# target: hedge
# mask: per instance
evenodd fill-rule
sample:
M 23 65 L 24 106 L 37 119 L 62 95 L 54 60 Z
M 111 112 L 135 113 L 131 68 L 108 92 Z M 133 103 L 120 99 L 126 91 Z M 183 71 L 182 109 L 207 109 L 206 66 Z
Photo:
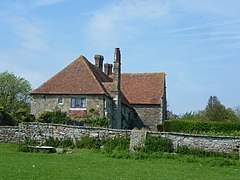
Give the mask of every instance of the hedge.
M 182 120 L 167 120 L 162 124 L 157 125 L 158 131 L 173 132 L 191 133 L 206 132 L 227 132 L 240 131 L 240 123 L 238 122 L 222 122 L 204 121 L 200 121 Z

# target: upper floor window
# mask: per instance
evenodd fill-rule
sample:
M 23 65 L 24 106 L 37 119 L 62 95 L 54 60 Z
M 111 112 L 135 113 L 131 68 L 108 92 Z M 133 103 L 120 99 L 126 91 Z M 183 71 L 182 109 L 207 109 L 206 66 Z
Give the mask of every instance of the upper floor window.
M 71 108 L 86 108 L 86 98 L 71 98 Z
M 64 98 L 60 97 L 58 99 L 58 104 L 63 104 L 63 99 Z

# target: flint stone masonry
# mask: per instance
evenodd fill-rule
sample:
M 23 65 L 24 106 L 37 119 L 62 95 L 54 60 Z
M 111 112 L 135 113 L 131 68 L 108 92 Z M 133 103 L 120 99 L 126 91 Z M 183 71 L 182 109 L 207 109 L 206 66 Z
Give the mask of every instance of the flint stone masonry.
M 7 142 L 14 143 L 18 142 L 18 137 L 19 127 L 17 126 L 0 126 L 0 142 Z
M 131 148 L 143 140 L 147 134 L 160 137 L 165 137 L 171 139 L 173 143 L 174 149 L 175 149 L 179 146 L 185 145 L 189 147 L 200 148 L 210 151 L 213 151 L 229 153 L 239 150 L 240 142 L 240 137 L 224 136 L 215 136 L 199 135 L 176 133 L 147 131 L 147 132 L 142 131 L 142 132 L 134 130 L 133 131 L 116 129 L 100 128 L 77 126 L 73 126 L 56 124 L 40 123 L 22 123 L 17 126 L 0 126 L 0 142 L 6 142 L 17 143 L 20 141 L 24 141 L 25 138 L 30 138 L 36 140 L 40 143 L 51 137 L 60 139 L 69 138 L 75 139 L 79 139 L 83 136 L 87 135 L 98 138 L 115 138 L 120 137 L 127 136 L 131 137 Z
M 129 150 L 133 152 L 137 150 L 143 146 L 144 146 L 145 140 L 146 140 L 146 136 L 147 132 L 146 131 L 138 130 L 133 130 L 131 131 L 130 140 L 130 145 Z
M 204 135 L 190 134 L 178 133 L 160 132 L 162 133 L 154 132 L 149 132 L 150 135 L 157 136 L 165 137 L 172 140 L 173 144 L 173 148 L 175 149 L 179 146 L 181 146 L 185 145 L 189 147 L 195 148 L 199 148 L 203 149 L 207 151 L 214 151 L 219 152 L 230 153 L 234 151 L 238 152 L 238 147 L 240 143 L 240 137 L 228 136 L 212 136 Z
M 117 129 L 99 128 L 89 127 L 77 126 L 73 126 L 56 124 L 40 123 L 23 123 L 19 125 L 19 133 L 22 141 L 26 138 L 30 138 L 35 140 L 39 142 L 40 143 L 44 142 L 45 140 L 51 137 L 55 139 L 57 138 L 60 140 L 66 138 L 70 138 L 74 140 L 79 139 L 83 136 L 90 135 L 88 136 L 99 138 L 115 138 L 125 136 L 129 136 L 131 132 L 130 130 L 121 130 Z
M 147 125 L 150 130 L 155 131 L 157 130 L 157 125 L 161 123 L 162 123 L 162 111 L 163 111 L 160 105 L 133 105 L 133 106 L 139 117 L 143 122 L 146 126 Z

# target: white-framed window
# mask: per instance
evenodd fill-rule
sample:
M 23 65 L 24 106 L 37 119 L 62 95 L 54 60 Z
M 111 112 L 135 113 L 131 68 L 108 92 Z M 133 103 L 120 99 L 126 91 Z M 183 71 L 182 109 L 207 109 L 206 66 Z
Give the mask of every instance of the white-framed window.
M 63 104 L 64 103 L 64 99 L 61 97 L 59 97 L 58 100 L 58 104 Z
M 73 109 L 82 108 L 86 108 L 86 98 L 71 98 L 71 108 Z

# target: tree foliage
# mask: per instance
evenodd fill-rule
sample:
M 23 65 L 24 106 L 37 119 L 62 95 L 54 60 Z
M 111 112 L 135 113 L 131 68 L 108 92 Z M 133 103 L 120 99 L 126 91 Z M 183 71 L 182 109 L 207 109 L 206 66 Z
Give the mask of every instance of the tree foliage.
M 83 122 L 87 124 L 85 125 L 87 125 L 95 127 L 108 127 L 109 120 L 105 117 L 101 117 L 99 111 L 98 111 L 93 108 L 91 108 L 88 113 L 86 117 L 81 120 Z
M 11 117 L 9 113 L 7 113 L 4 109 L 4 107 L 0 106 L 0 126 L 13 126 L 15 124 L 12 117 Z
M 186 120 L 199 120 L 218 121 L 238 121 L 240 120 L 240 116 L 236 113 L 236 109 L 234 112 L 234 110 L 230 108 L 226 108 L 220 101 L 216 96 L 210 96 L 208 100 L 208 102 L 204 110 L 195 112 L 187 112 L 175 119 Z
M 23 78 L 15 76 L 13 73 L 9 73 L 6 71 L 7 72 L 0 73 L 0 125 L 16 125 L 21 122 L 32 121 L 36 120 L 35 119 L 34 115 L 30 115 L 30 96 L 31 86 L 29 82 Z
M 60 111 L 55 111 L 51 112 L 47 111 L 41 114 L 39 118 L 37 119 L 39 122 L 48 123 L 55 123 L 66 124 L 70 124 L 71 120 L 67 115 L 67 113 L 66 112 L 62 112 L 59 110 Z
M 13 73 L 9 73 L 6 71 L 7 72 L 0 73 L 0 105 L 4 107 L 4 109 L 8 112 L 12 112 L 16 111 L 20 109 L 25 109 L 30 110 L 30 96 L 31 86 L 29 82 L 23 78 L 15 76 Z
M 230 108 L 227 108 L 223 105 L 221 103 L 217 97 L 215 96 L 210 96 L 208 103 L 205 109 L 205 115 L 206 119 L 212 121 L 216 121 L 237 120 L 238 118 L 234 111 Z

